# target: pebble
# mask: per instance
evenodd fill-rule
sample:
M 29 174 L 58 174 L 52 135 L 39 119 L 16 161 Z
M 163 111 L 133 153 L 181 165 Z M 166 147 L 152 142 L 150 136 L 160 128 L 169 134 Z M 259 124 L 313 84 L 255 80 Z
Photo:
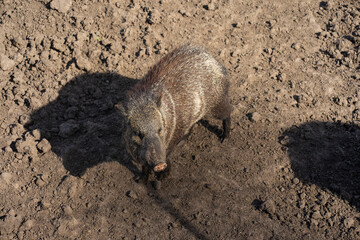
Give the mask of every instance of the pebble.
M 45 184 L 45 183 L 40 177 L 35 180 L 35 184 L 40 187 L 44 186 Z
M 43 138 L 37 145 L 38 150 L 41 152 L 45 153 L 51 150 L 51 145 L 47 139 Z
M 351 217 L 344 219 L 343 224 L 344 222 L 344 225 L 347 229 L 352 227 L 353 226 L 355 221 L 353 221 L 355 220 Z
M 300 195 L 300 199 L 305 199 L 306 197 L 306 193 L 304 192 L 303 191 Z
M 12 174 L 11 173 L 3 172 L 2 172 L 0 176 L 0 180 L 6 182 L 8 184 L 10 183 L 12 176 Z
M 329 195 L 324 193 L 320 193 L 317 197 L 319 200 L 321 205 L 325 205 L 326 204 L 329 197 Z
M 293 49 L 297 50 L 301 49 L 299 48 L 301 47 L 299 43 L 293 43 L 291 46 Z
M 10 59 L 6 56 L 1 54 L 0 57 L 0 68 L 5 71 L 11 70 L 15 65 L 15 61 Z
M 14 83 L 20 84 L 21 83 L 25 82 L 26 77 L 25 77 L 24 73 L 20 72 L 22 71 L 18 71 L 13 74 L 13 79 Z
M 214 11 L 216 8 L 215 4 L 212 2 L 208 4 L 203 6 L 204 8 L 204 9 L 212 11 Z
M 66 138 L 74 134 L 79 128 L 79 124 L 78 124 L 71 122 L 67 121 L 69 122 L 62 123 L 59 128 L 59 136 Z
M 50 202 L 49 202 L 45 200 L 46 201 L 42 201 L 41 203 L 41 207 L 44 209 L 48 209 L 51 205 Z
M 261 204 L 260 209 L 261 209 L 266 212 L 270 214 L 271 214 L 275 213 L 276 207 L 274 201 L 270 199 L 269 199 L 265 201 Z
M 39 140 L 41 137 L 41 133 L 39 129 L 34 129 L 32 132 L 32 134 L 35 140 Z
M 131 198 L 133 199 L 137 199 L 138 197 L 136 193 L 137 192 L 135 192 L 131 190 L 130 190 L 126 192 L 126 195 Z
M 15 209 L 10 209 L 8 213 L 10 217 L 11 216 L 15 216 L 16 214 L 14 210 Z
M 314 219 L 318 219 L 322 218 L 322 217 L 319 211 L 315 211 L 314 213 L 313 211 L 312 218 Z
M 4 151 L 9 153 L 13 151 L 11 147 L 10 146 L 6 146 L 4 150 Z
M 66 49 L 64 44 L 64 40 L 62 39 L 54 39 L 52 43 L 52 48 L 60 52 L 64 52 Z
M 69 216 L 72 215 L 73 211 L 71 207 L 68 205 L 67 205 L 63 206 L 63 208 L 64 214 Z
M 23 225 L 25 231 L 26 230 L 30 230 L 34 225 L 34 221 L 32 220 L 28 220 L 26 221 L 25 221 Z
M 21 115 L 20 117 L 19 115 L 19 120 L 18 121 L 21 125 L 25 125 L 30 119 L 31 118 L 27 115 Z
M 23 153 L 34 154 L 38 153 L 37 152 L 36 146 L 35 148 L 36 143 L 33 138 L 29 138 L 25 139 L 21 139 L 17 140 L 15 144 L 15 148 L 18 153 Z
M 298 178 L 294 178 L 293 180 L 293 184 L 295 184 L 296 185 L 300 183 L 298 182 L 300 182 Z
M 306 202 L 304 201 L 300 201 L 298 202 L 298 206 L 301 210 L 302 209 L 306 206 Z
M 92 69 L 92 65 L 90 61 L 86 58 L 82 56 L 78 56 L 77 58 L 76 56 L 76 64 L 81 70 L 90 71 Z
M 50 4 L 50 8 L 54 9 L 60 12 L 65 13 L 69 10 L 72 5 L 72 0 L 52 0 Z
M 72 119 L 76 118 L 77 114 L 78 116 L 79 111 L 78 107 L 74 106 L 72 106 L 68 108 L 65 113 L 65 118 L 68 119 Z
M 155 23 L 160 23 L 161 21 L 161 15 L 159 11 L 155 9 L 153 9 L 152 11 L 151 9 L 150 16 L 148 18 L 148 22 L 152 24 Z
M 259 113 L 255 112 L 251 113 L 247 116 L 249 116 L 249 120 L 252 122 L 257 122 L 261 120 L 261 115 Z

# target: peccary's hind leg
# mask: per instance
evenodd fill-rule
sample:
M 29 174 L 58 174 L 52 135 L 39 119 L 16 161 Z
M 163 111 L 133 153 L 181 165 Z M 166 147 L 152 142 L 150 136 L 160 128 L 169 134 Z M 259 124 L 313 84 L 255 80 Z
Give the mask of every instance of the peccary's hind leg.
M 225 138 L 226 138 L 230 135 L 231 121 L 230 117 L 229 117 L 223 120 L 223 131 L 222 135 L 220 139 L 221 143 L 223 142 Z
M 213 110 L 213 116 L 218 119 L 223 121 L 222 126 L 223 124 L 223 129 L 222 133 L 219 137 L 221 142 L 223 142 L 225 138 L 226 138 L 230 135 L 231 123 L 231 117 L 230 117 L 232 110 L 233 109 L 229 99 L 227 97 L 221 101 Z

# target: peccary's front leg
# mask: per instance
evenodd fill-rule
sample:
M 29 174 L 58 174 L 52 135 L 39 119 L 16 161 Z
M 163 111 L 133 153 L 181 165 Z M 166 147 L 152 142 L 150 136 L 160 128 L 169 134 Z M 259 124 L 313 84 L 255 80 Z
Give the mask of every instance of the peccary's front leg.
M 143 181 L 147 182 L 149 180 L 149 176 L 150 176 L 152 170 L 150 166 L 146 163 L 144 163 L 146 164 L 142 166 L 142 177 Z
M 224 119 L 223 122 L 223 131 L 222 135 L 220 139 L 221 143 L 226 139 L 224 138 L 227 138 L 230 134 L 231 124 L 231 120 L 229 116 L 228 118 Z

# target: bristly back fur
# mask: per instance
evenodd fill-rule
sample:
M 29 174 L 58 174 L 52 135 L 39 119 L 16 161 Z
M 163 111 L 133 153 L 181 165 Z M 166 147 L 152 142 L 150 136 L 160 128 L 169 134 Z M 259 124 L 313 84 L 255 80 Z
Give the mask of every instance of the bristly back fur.
M 137 95 L 146 92 L 147 90 L 151 90 L 154 92 L 162 90 L 156 87 L 162 84 L 166 84 L 168 79 L 174 80 L 174 76 L 181 74 L 181 70 L 178 66 L 182 66 L 192 58 L 203 51 L 203 48 L 199 47 L 194 47 L 189 44 L 185 44 L 164 56 L 158 63 L 151 67 L 147 74 L 145 76 L 139 83 L 134 86 L 132 90 L 128 92 L 127 96 L 131 98 L 133 95 Z M 162 94 L 159 91 L 158 94 Z

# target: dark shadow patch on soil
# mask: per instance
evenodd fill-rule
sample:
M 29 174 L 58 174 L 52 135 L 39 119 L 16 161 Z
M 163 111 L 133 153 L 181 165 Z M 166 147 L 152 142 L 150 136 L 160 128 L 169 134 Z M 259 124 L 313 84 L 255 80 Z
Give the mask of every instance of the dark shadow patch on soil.
M 165 194 L 162 193 L 162 190 L 154 190 L 152 186 L 148 184 L 147 187 L 148 195 L 154 199 L 156 203 L 172 216 L 177 221 L 193 235 L 196 239 L 205 240 L 209 239 L 203 234 L 199 231 L 195 225 L 191 223 L 191 220 L 186 219 L 186 217 L 182 215 L 178 209 L 174 207 L 170 200 L 165 197 Z
M 280 143 L 286 147 L 291 161 L 291 165 L 296 177 L 305 183 L 316 184 L 323 188 L 328 189 L 341 197 L 360 210 L 360 127 L 355 124 L 348 124 L 328 122 L 311 122 L 298 126 L 294 126 L 284 132 L 283 136 L 280 137 Z
M 218 126 L 210 124 L 211 123 L 207 120 L 203 120 L 203 119 L 198 122 L 200 124 L 208 130 L 216 135 L 219 139 L 220 141 L 222 138 L 223 134 L 223 130 L 218 127 Z
M 105 161 L 117 161 L 128 168 L 134 174 L 137 179 L 141 174 L 140 170 L 128 159 L 122 138 L 121 125 L 121 116 L 113 106 L 124 99 L 126 91 L 130 89 L 137 81 L 114 73 L 95 73 L 93 74 L 84 74 L 76 77 L 62 87 L 56 100 L 32 113 L 30 120 L 26 127 L 29 130 L 40 129 L 41 137 L 47 139 L 51 145 L 52 151 L 62 159 L 64 167 L 71 175 L 79 177 L 83 175 L 87 169 Z M 161 196 L 160 192 L 155 191 L 152 186 L 148 184 L 148 192 L 156 201 L 160 206 L 178 220 L 181 225 L 187 229 L 198 239 L 208 239 L 203 235 L 172 205 L 171 200 L 167 200 Z M 64 181 L 65 177 L 60 181 Z
M 84 74 L 76 77 L 62 87 L 56 100 L 32 113 L 30 122 L 27 127 L 30 130 L 39 129 L 42 137 L 44 137 L 50 142 L 53 152 L 62 158 L 64 167 L 71 175 L 80 176 L 84 174 L 87 169 L 105 161 L 116 160 L 127 167 L 134 172 L 137 172 L 137 168 L 129 161 L 124 157 L 126 156 L 124 146 L 121 141 L 121 121 L 120 116 L 114 108 L 114 104 L 124 99 L 125 92 L 135 84 L 136 80 L 132 79 L 113 73 L 94 73 L 92 74 Z

